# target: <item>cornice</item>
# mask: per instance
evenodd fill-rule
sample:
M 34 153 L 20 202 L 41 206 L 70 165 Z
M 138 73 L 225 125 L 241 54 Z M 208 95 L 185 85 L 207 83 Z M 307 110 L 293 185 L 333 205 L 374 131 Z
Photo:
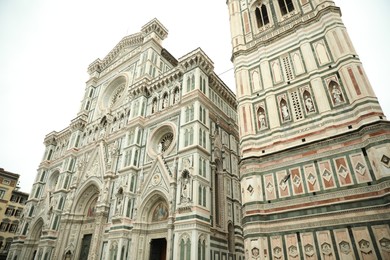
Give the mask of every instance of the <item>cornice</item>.
M 231 107 L 236 110 L 237 110 L 237 101 L 236 96 L 226 84 L 219 78 L 213 71 L 209 77 L 209 86 L 221 96 L 224 100 L 228 102 Z
M 277 40 L 287 37 L 292 34 L 296 32 L 298 29 L 306 27 L 314 22 L 318 22 L 325 14 L 333 12 L 337 13 L 341 16 L 340 8 L 336 6 L 331 5 L 317 11 L 313 11 L 303 15 L 298 14 L 285 21 L 279 23 L 275 26 L 273 30 L 270 29 L 260 34 L 254 35 L 253 40 L 245 44 L 246 49 L 241 49 L 235 52 L 233 47 L 233 53 L 231 59 L 231 61 L 240 56 L 249 54 L 263 46 L 269 45 Z
M 373 143 L 387 139 L 388 134 L 390 130 L 390 121 L 376 121 L 369 124 L 365 125 L 353 130 L 336 136 L 326 137 L 323 139 L 314 141 L 310 143 L 304 143 L 298 146 L 290 147 L 280 151 L 276 151 L 265 155 L 261 154 L 257 156 L 251 156 L 240 159 L 239 166 L 247 165 L 263 163 L 279 160 L 284 156 L 291 158 L 298 154 L 304 153 L 310 150 L 314 150 L 318 147 L 333 147 L 339 144 L 349 142 L 353 140 L 361 139 L 362 141 L 352 147 L 356 148 L 366 147 L 371 143 Z M 302 160 L 306 161 L 307 159 L 313 160 L 331 155 L 346 149 L 351 149 L 351 147 L 347 148 L 341 145 L 341 148 L 336 149 L 331 149 L 328 151 L 324 151 L 300 158 L 299 160 L 295 160 L 294 163 L 297 163 Z M 253 170 L 251 166 L 246 169 L 241 171 L 242 176 Z M 289 159 L 283 163 L 277 166 L 280 167 L 288 165 L 292 163 Z M 387 131 L 378 136 L 377 132 Z M 270 168 L 266 167 L 261 169 L 265 171 Z
M 72 131 L 76 131 L 78 130 L 82 131 L 84 129 L 87 122 L 87 115 L 85 114 L 81 114 L 76 117 L 76 118 L 71 121 L 70 128 Z
M 200 67 L 206 74 L 210 74 L 213 70 L 214 69 L 214 65 L 212 61 L 204 52 L 201 48 L 198 48 L 193 51 L 180 58 L 179 61 L 180 66 L 184 69 L 184 72 L 187 72 L 191 70 L 196 67 Z

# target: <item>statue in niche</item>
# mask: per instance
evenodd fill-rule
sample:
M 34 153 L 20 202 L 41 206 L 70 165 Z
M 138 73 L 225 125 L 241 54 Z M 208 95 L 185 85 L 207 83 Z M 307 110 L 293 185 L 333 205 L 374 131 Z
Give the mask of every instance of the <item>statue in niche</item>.
M 163 100 L 162 108 L 166 108 L 168 105 L 168 96 L 169 95 L 165 94 L 164 93 Z
M 188 171 L 184 171 L 182 174 L 181 187 L 181 202 L 188 202 L 190 199 L 190 178 L 189 173 Z
M 286 121 L 290 120 L 290 117 L 289 110 L 285 101 L 283 100 L 282 99 L 281 106 L 281 111 L 283 120 Z
M 177 103 L 179 100 L 179 90 L 177 87 L 174 92 L 174 103 Z
M 121 213 L 122 208 L 123 194 L 123 190 L 121 187 L 118 191 L 117 196 L 116 194 L 117 199 L 116 204 L 116 209 L 115 211 L 116 215 L 120 215 Z
M 314 110 L 314 105 L 312 100 L 310 94 L 308 94 L 305 90 L 304 96 L 304 100 L 307 113 L 308 112 L 313 112 Z
M 258 113 L 258 117 L 260 128 L 261 129 L 266 128 L 267 126 L 266 118 L 264 109 L 263 108 L 259 108 Z
M 152 113 L 158 112 L 157 111 L 157 99 L 153 99 L 152 104 Z
M 65 211 L 69 211 L 71 207 L 74 197 L 75 190 L 73 188 L 68 195 L 68 197 L 66 199 L 65 208 L 64 206 Z
M 107 180 L 106 182 L 105 180 L 102 194 L 101 201 L 102 202 L 106 202 L 108 197 L 109 186 L 109 182 Z
M 329 88 L 331 92 L 333 101 L 335 105 L 339 104 L 344 102 L 344 99 L 341 91 L 338 84 L 336 82 L 332 81 L 331 81 L 329 85 Z

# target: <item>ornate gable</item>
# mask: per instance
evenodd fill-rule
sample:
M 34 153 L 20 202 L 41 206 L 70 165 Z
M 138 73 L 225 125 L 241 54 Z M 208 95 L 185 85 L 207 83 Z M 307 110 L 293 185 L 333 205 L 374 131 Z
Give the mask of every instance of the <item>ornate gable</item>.
M 113 63 L 114 60 L 120 55 L 123 50 L 129 48 L 133 49 L 139 46 L 143 43 L 144 37 L 142 33 L 137 33 L 125 37 L 109 52 L 103 60 L 97 59 L 89 65 L 88 69 L 88 73 L 91 74 L 96 71 L 96 72 L 100 73 L 102 71 L 108 66 Z
M 147 176 L 144 183 L 143 182 L 143 187 L 141 187 L 141 200 L 145 199 L 148 195 L 154 191 L 158 190 L 159 191 L 166 195 L 166 198 L 169 198 L 169 195 L 170 177 L 166 167 L 160 155 L 155 159 L 155 160 L 148 175 Z

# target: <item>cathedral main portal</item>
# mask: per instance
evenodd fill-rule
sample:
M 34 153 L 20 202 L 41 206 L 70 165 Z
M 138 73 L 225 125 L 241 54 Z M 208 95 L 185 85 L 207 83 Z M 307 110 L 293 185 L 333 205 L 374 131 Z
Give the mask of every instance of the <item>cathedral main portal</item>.
M 152 239 L 150 243 L 150 255 L 149 260 L 165 260 L 166 258 L 166 256 L 167 242 L 165 238 L 160 238 L 156 239 Z
M 81 243 L 80 260 L 88 260 L 88 256 L 91 243 L 92 235 L 93 234 L 87 234 L 85 235 L 84 235 Z

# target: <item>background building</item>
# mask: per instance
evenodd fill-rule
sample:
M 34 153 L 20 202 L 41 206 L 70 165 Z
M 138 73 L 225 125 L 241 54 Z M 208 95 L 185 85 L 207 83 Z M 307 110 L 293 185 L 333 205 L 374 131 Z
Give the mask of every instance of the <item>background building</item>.
M 318 0 L 228 0 L 227 4 L 230 16 L 233 55 L 237 92 L 240 133 L 240 167 L 243 207 L 243 223 L 246 259 L 390 259 L 390 236 L 389 227 L 390 211 L 388 207 L 390 179 L 390 124 L 386 120 L 341 18 L 341 11 L 332 1 Z
M 26 201 L 29 195 L 25 193 L 18 190 L 18 183 L 20 175 L 6 171 L 2 168 L 0 168 L 0 259 L 6 259 L 14 236 L 18 228 L 22 212 Z
M 214 258 L 242 259 L 244 253 L 241 224 L 241 200 L 238 170 L 238 132 L 235 96 L 213 71 L 213 63 L 201 49 L 197 49 L 178 59 L 174 57 L 161 45 L 168 32 L 158 20 L 154 19 L 145 25 L 140 32 L 124 37 L 103 60 L 97 59 L 87 68 L 91 78 L 86 83 L 85 92 L 78 115 L 65 130 L 48 134 L 45 139 L 46 150 L 28 201 L 18 239 L 13 243 L 9 259 L 210 259 L 210 255 Z

